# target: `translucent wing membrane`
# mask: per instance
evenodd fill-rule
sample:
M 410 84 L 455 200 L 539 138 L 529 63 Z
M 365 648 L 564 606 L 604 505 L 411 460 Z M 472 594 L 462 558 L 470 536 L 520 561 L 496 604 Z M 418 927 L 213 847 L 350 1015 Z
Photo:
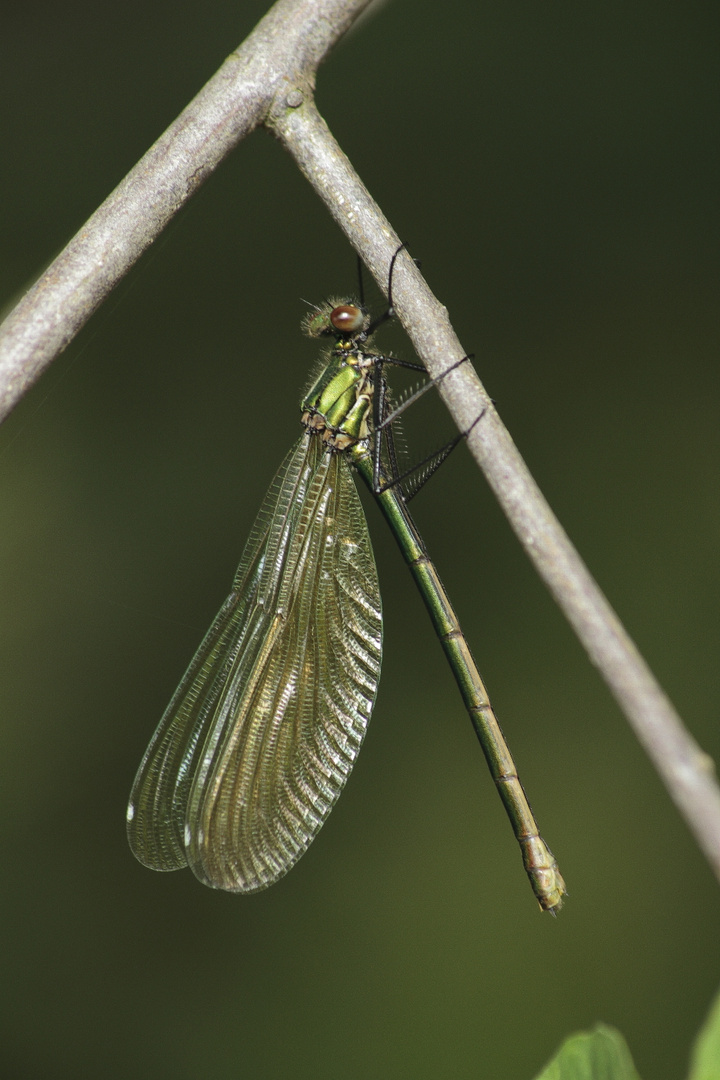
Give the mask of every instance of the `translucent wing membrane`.
M 151 869 L 172 870 L 189 865 L 204 884 L 231 891 L 251 892 L 270 886 L 290 869 L 311 843 L 341 792 L 359 752 L 374 703 L 381 662 L 381 606 L 377 574 L 365 520 L 348 463 L 341 454 L 326 452 L 321 437 L 303 435 L 278 471 L 255 522 L 230 593 L 188 669 L 155 734 L 137 773 L 128 808 L 128 836 L 135 857 Z

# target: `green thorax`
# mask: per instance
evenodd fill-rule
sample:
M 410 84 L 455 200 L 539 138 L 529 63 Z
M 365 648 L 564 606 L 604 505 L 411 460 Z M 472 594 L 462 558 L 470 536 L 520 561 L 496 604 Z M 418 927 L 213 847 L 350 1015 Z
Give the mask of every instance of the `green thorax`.
M 302 400 L 303 420 L 308 429 L 322 433 L 326 442 L 335 449 L 341 450 L 368 437 L 372 398 L 374 389 L 373 378 L 373 358 L 364 354 L 352 340 L 338 342 L 331 355 L 330 361 Z

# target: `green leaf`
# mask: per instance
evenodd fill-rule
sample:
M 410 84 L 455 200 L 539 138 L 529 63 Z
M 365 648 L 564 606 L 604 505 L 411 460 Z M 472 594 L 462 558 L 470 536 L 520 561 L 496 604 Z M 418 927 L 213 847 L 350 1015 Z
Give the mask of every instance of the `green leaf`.
M 565 1041 L 556 1055 L 536 1078 L 536 1080 L 640 1080 L 634 1066 L 630 1052 L 624 1039 L 618 1031 L 608 1026 L 600 1024 L 591 1032 L 582 1032 L 572 1035 Z M 702 1079 L 709 1080 L 710 1073 Z
M 689 1080 L 720 1080 L 720 992 L 711 1007 L 708 1017 L 698 1036 L 692 1053 Z

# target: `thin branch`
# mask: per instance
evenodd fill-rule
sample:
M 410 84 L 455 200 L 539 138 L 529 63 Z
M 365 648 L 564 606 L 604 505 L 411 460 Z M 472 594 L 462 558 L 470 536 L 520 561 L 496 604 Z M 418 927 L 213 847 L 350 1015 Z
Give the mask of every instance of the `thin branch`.
M 317 65 L 370 0 L 280 0 L 83 228 L 0 328 L 0 419 L 79 330 L 106 295 L 232 147 L 259 124 L 266 123 L 283 142 L 383 289 L 390 260 L 400 241 L 367 192 L 314 107 L 312 96 Z M 470 434 L 469 444 L 520 540 L 615 695 L 720 880 L 720 795 L 710 759 L 696 746 L 549 509 L 470 365 L 464 363 L 439 384 L 440 391 L 461 430 L 467 430 L 484 409 L 486 413 Z M 409 256 L 402 255 L 393 282 L 394 305 L 418 353 L 435 378 L 464 355 L 444 309 L 433 296 Z
M 525 550 L 602 675 L 655 766 L 720 881 L 720 794 L 712 760 L 698 747 L 569 540 L 537 486 L 472 367 L 463 363 L 437 386 L 460 430 L 467 431 L 484 410 L 483 419 L 473 427 L 467 442 Z M 282 105 L 269 122 L 382 288 L 386 289 L 389 263 L 400 242 L 309 99 L 293 108 Z M 429 373 L 436 379 L 465 354 L 449 322 L 447 311 L 434 297 L 409 255 L 399 258 L 393 278 L 393 306 Z
M 297 82 L 310 83 L 320 62 L 371 0 L 279 0 L 175 121 L 105 201 L 0 326 L 0 423 L 53 359 L 60 354 L 127 271 L 235 145 L 262 122 L 277 94 L 291 93 Z

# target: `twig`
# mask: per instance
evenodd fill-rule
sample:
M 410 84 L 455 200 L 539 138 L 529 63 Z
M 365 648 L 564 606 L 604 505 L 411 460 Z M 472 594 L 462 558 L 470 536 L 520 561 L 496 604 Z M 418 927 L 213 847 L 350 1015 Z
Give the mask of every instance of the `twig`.
M 104 202 L 0 326 L 0 423 L 54 358 L 60 354 L 127 271 L 235 145 L 263 121 L 277 94 L 290 92 L 296 83 L 311 81 L 320 62 L 371 0 L 279 0 L 174 122 Z
M 602 675 L 655 766 L 720 881 L 720 793 L 712 759 L 698 747 L 579 556 L 540 491 L 470 364 L 462 364 L 439 383 L 438 389 L 461 431 L 468 430 L 484 409 L 486 413 L 467 438 L 470 450 L 482 469 L 522 545 Z M 384 290 L 387 284 L 387 267 L 400 241 L 350 165 L 310 100 L 294 109 L 280 106 L 269 122 Z M 409 255 L 399 259 L 393 278 L 393 305 L 416 350 L 434 379 L 465 354 L 449 322 L 447 310 L 436 300 Z
M 0 420 L 80 328 L 108 293 L 182 205 L 237 142 L 262 122 L 272 129 L 292 155 L 381 286 L 385 287 L 389 262 L 400 241 L 359 180 L 313 105 L 312 93 L 317 65 L 370 0 L 280 0 L 239 48 L 95 214 L 0 328 Z M 440 391 L 461 430 L 467 430 L 484 408 L 486 413 L 470 434 L 469 445 L 526 550 L 611 689 L 720 880 L 720 795 L 710 759 L 697 747 L 549 509 L 470 365 L 464 363 L 439 384 Z M 393 283 L 395 308 L 418 353 L 435 378 L 464 355 L 444 309 L 433 296 L 409 256 L 400 257 Z

